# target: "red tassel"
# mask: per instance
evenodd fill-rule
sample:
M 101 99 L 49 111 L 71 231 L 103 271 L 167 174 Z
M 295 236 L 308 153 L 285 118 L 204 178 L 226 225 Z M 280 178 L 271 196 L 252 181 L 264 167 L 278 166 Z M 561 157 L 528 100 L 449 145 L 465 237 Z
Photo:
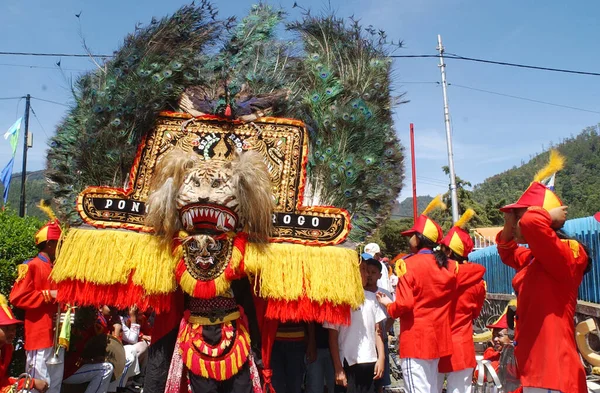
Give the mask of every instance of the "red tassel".
M 263 393 L 276 393 L 272 385 L 271 378 L 272 380 L 272 369 L 268 368 L 264 368 L 263 370 L 262 368 L 263 381 L 264 379 L 263 388 Z
M 135 305 L 141 310 L 145 310 L 152 306 L 157 313 L 168 310 L 172 304 L 171 293 L 158 295 L 146 295 L 143 287 L 133 284 L 130 275 L 129 281 L 125 284 L 100 285 L 76 280 L 67 280 L 63 281 L 58 284 L 57 300 L 62 303 L 76 304 L 83 306 L 97 306 L 105 304 L 121 308 L 125 308 Z
M 225 117 L 231 117 L 232 115 L 232 111 L 230 106 L 229 103 L 226 107 L 224 114 L 225 114 Z
M 266 310 L 265 318 L 278 320 L 283 322 L 290 321 L 313 321 L 321 323 L 325 321 L 334 324 L 349 325 L 351 312 L 350 306 L 346 305 L 335 305 L 330 302 L 319 303 L 311 300 L 305 296 L 295 301 L 290 301 L 269 299 Z

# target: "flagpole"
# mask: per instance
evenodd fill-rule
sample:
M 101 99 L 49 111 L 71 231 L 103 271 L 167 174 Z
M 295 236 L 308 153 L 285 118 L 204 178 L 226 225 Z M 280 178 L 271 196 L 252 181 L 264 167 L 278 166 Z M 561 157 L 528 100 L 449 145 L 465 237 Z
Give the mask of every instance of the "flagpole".
M 26 98 L 25 113 L 24 119 L 25 123 L 24 141 L 23 148 L 23 162 L 21 178 L 21 187 L 20 206 L 19 213 L 20 217 L 24 217 L 26 204 L 25 198 L 26 194 L 26 173 L 27 161 L 28 139 L 29 134 L 28 131 L 29 116 L 30 108 L 30 94 L 27 94 Z

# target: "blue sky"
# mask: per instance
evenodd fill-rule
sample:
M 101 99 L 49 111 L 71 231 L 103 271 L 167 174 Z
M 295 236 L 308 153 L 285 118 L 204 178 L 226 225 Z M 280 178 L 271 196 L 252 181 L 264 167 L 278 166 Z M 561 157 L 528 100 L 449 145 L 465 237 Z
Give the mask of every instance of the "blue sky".
M 597 50 L 597 17 L 600 13 L 600 2 L 593 0 L 566 2 L 554 0 L 543 2 L 512 0 L 493 2 L 470 0 L 359 0 L 330 0 L 331 7 L 341 16 L 354 15 L 364 23 L 386 31 L 390 38 L 403 40 L 406 46 L 395 54 L 435 54 L 438 33 L 442 35 L 447 52 L 466 56 L 560 68 L 599 71 L 600 55 Z M 600 77 L 563 74 L 448 60 L 447 73 L 457 175 L 476 184 L 488 177 L 517 165 L 556 142 L 600 121 L 600 114 L 550 106 L 469 90 L 463 86 L 571 106 L 600 112 Z M 2 0 L 0 7 L 0 51 L 83 53 L 81 34 L 94 53 L 111 54 L 138 22 L 147 23 L 154 16 L 160 17 L 173 12 L 185 2 L 149 0 L 144 1 Z M 447 163 L 441 87 L 433 82 L 441 80 L 436 58 L 424 59 L 396 59 L 394 63 L 395 91 L 404 92 L 411 102 L 396 108 L 395 121 L 397 131 L 408 152 L 408 123 L 415 123 L 418 195 L 444 193 L 448 182 L 440 168 Z M 27 95 L 66 104 L 70 102 L 70 81 L 83 71 L 93 69 L 94 65 L 89 59 L 41 57 L 0 56 L 0 98 Z M 30 129 L 34 134 L 34 148 L 29 151 L 28 170 L 44 168 L 47 137 L 53 134 L 56 125 L 66 113 L 66 107 L 34 99 L 31 104 L 38 118 L 31 116 Z M 0 135 L 23 113 L 25 100 L 0 100 Z M 244 15 L 253 1 L 215 0 L 221 16 Z M 279 5 L 289 12 L 289 19 L 299 18 L 299 11 L 291 8 L 295 0 L 281 0 L 272 4 Z M 302 6 L 316 11 L 326 8 L 327 1 L 297 0 Z M 0 139 L 0 167 L 9 160 L 8 142 Z M 410 194 L 410 158 L 407 154 L 407 177 L 401 199 Z M 15 171 L 21 171 L 21 145 L 18 151 Z M 61 59 L 62 72 L 54 65 Z M 49 68 L 29 68 L 24 65 Z M 81 12 L 79 21 L 74 15 Z

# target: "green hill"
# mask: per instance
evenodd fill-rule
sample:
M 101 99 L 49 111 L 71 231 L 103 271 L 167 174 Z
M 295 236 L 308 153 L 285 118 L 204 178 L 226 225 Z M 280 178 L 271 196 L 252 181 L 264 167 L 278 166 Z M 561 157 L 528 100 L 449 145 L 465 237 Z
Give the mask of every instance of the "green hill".
M 592 215 L 600 210 L 600 130 L 599 125 L 587 128 L 577 135 L 568 138 L 556 145 L 550 147 L 556 149 L 565 156 L 566 160 L 565 168 L 557 174 L 555 187 L 557 194 L 565 204 L 569 206 L 569 218 L 576 218 Z M 521 194 L 531 182 L 536 172 L 548 162 L 548 151 L 533 157 L 530 161 L 519 167 L 515 167 L 509 170 L 486 179 L 483 183 L 473 186 L 473 198 L 483 206 L 497 206 L 516 201 Z
M 392 210 L 391 219 L 409 218 L 413 217 L 413 197 L 409 197 L 400 202 L 396 202 Z M 433 198 L 427 195 L 428 196 L 417 196 L 417 206 L 418 214 L 422 212 Z
M 40 201 L 42 199 L 49 199 L 51 196 L 47 189 L 47 184 L 43 170 L 38 170 L 40 171 L 27 172 L 26 189 L 26 214 L 46 220 L 47 218 L 43 212 L 39 210 L 36 206 Z M 16 173 L 12 175 L 9 196 L 7 203 L 7 207 L 19 212 L 19 205 L 21 189 L 21 173 Z M 3 192 L 3 187 L 0 183 L 0 192 Z

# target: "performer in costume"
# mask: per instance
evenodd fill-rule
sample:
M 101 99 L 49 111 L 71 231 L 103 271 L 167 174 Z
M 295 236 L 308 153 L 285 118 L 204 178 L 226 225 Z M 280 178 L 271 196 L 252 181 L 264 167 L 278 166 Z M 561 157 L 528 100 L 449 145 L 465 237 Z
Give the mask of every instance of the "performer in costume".
M 47 361 L 52 357 L 55 349 L 53 333 L 54 329 L 53 318 L 57 315 L 56 291 L 49 278 L 53 267 L 57 245 L 62 233 L 60 225 L 49 209 L 43 203 L 39 206 L 51 216 L 51 220 L 38 231 L 35 236 L 35 243 L 39 251 L 38 255 L 18 266 L 18 276 L 10 294 L 10 300 L 13 305 L 25 310 L 25 331 L 24 344 L 27 355 L 27 371 L 31 373 L 33 378 L 45 380 L 49 385 L 49 393 L 59 393 L 63 375 L 63 364 L 47 365 Z M 58 348 L 60 360 L 64 359 L 64 349 Z
M 381 292 L 377 294 L 379 302 L 387 307 L 388 315 L 393 318 L 400 318 L 399 355 L 406 389 L 411 393 L 420 393 L 439 392 L 438 383 L 438 364 L 440 358 L 450 355 L 453 349 L 450 321 L 450 306 L 455 293 L 457 263 L 447 258 L 446 254 L 440 250 L 438 243 L 442 240 L 443 234 L 439 225 L 426 215 L 436 207 L 445 207 L 438 195 L 417 219 L 412 228 L 401 234 L 410 237 L 409 243 L 411 254 L 403 259 L 396 262 L 396 270 L 399 278 L 395 302 Z
M 478 264 L 468 262 L 468 255 L 472 251 L 474 244 L 465 227 L 475 213 L 472 209 L 468 209 L 441 241 L 442 246 L 448 257 L 458 262 L 457 284 L 451 312 L 451 323 L 453 347 L 452 355 L 441 358 L 438 366 L 439 374 L 439 381 L 438 386 L 441 390 L 445 377 L 447 382 L 446 389 L 447 393 L 470 393 L 472 387 L 473 371 L 476 365 L 473 337 L 473 320 L 479 317 L 486 295 L 485 283 L 483 279 L 485 268 Z
M 0 393 L 9 393 L 17 380 L 8 376 L 9 368 L 14 350 L 13 344 L 16 334 L 16 328 L 18 324 L 22 324 L 23 322 L 15 318 L 11 310 L 5 297 L 0 294 Z M 34 379 L 28 382 L 29 384 L 25 387 L 26 379 L 21 379 L 18 384 L 18 389 L 29 389 L 34 388 L 38 391 L 43 393 L 48 390 L 48 385 L 46 381 L 39 379 Z
M 587 393 L 586 375 L 577 351 L 573 319 L 575 312 L 579 287 L 585 272 L 591 268 L 590 258 L 584 246 L 576 240 L 569 238 L 560 230 L 566 220 L 567 208 L 552 190 L 555 173 L 564 166 L 564 158 L 554 149 L 550 154 L 549 164 L 538 172 L 530 186 L 521 196 L 517 202 L 501 208 L 505 215 L 504 229 L 497 236 L 498 251 L 503 262 L 517 271 L 512 284 L 517 295 L 518 307 L 516 314 L 515 355 L 524 392 L 540 392 Z M 541 183 L 547 179 L 551 181 L 551 186 Z M 518 246 L 527 243 L 529 248 Z

